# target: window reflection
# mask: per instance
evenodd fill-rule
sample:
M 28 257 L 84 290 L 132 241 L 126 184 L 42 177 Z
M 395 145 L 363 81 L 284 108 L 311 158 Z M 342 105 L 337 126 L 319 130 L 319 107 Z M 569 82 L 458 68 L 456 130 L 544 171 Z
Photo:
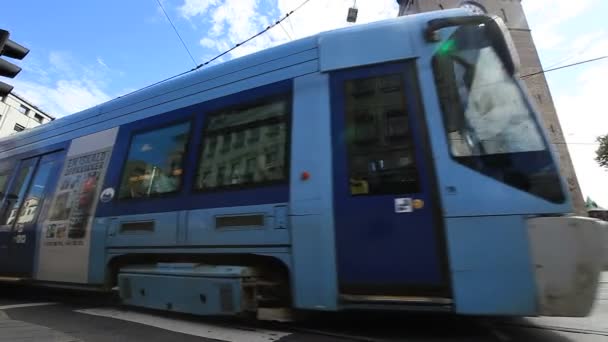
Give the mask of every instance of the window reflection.
M 508 185 L 556 203 L 562 203 L 565 199 L 557 166 L 542 136 L 539 123 L 522 90 L 520 85 L 508 69 L 499 53 L 501 47 L 491 32 L 487 32 L 484 26 L 466 25 L 457 29 L 442 45 L 433 59 L 434 74 L 451 154 L 455 161 L 480 173 L 493 178 Z
M 8 194 L 6 200 L 6 204 L 7 211 L 3 212 L 2 222 L 1 220 L 2 225 L 12 225 L 15 221 L 17 217 L 17 212 L 22 201 L 25 195 L 26 190 L 33 171 L 33 166 L 28 166 L 21 169 L 18 174 L 17 179 L 13 186 L 11 190 Z
M 184 123 L 135 135 L 132 139 L 127 162 L 124 170 L 119 194 L 120 198 L 138 198 L 147 197 L 174 192 L 179 190 L 182 180 L 184 155 L 189 135 L 190 123 Z
M 8 172 L 0 174 L 0 198 L 5 195 L 7 184 L 8 186 L 8 181 L 11 174 L 11 172 Z
M 346 81 L 345 86 L 346 136 L 348 147 L 349 179 L 351 195 L 412 193 L 418 191 L 418 180 L 416 167 L 414 162 L 412 141 L 403 91 L 402 78 L 400 74 Z
M 211 189 L 226 186 L 241 186 L 282 180 L 286 178 L 286 158 L 288 130 L 287 125 L 287 120 L 290 110 L 288 101 L 284 98 L 267 100 L 235 109 L 221 111 L 210 115 L 204 133 L 203 149 L 200 162 L 196 184 L 197 189 Z M 215 152 L 217 145 L 221 146 L 220 150 Z
M 40 165 L 36 173 L 27 196 L 20 210 L 17 221 L 18 224 L 25 224 L 34 222 L 36 215 L 40 208 L 40 203 L 46 187 L 49 177 L 54 165 L 54 162 L 47 162 Z

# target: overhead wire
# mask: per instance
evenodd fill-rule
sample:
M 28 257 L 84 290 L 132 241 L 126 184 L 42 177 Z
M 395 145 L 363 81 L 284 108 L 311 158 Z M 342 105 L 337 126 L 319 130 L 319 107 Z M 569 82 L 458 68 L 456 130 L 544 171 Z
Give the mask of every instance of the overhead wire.
M 547 69 L 521 76 L 522 79 L 527 78 L 538 75 L 543 74 L 554 71 L 563 69 L 580 65 L 597 61 L 605 59 L 608 59 L 608 54 L 607 56 L 603 56 L 591 59 L 585 60 L 570 64 L 554 68 Z
M 196 67 L 197 64 L 195 60 L 184 41 L 168 15 L 168 14 L 165 10 L 160 0 L 156 0 L 161 9 L 165 15 L 165 16 L 173 28 L 174 31 L 178 37 L 192 61 L 195 67 Z
M 207 61 L 197 66 L 195 69 L 198 69 L 204 66 L 209 64 L 218 59 L 231 52 L 237 48 L 258 37 L 267 32 L 274 27 L 280 24 L 285 20 L 291 15 L 297 11 L 305 5 L 312 0 L 305 0 L 298 6 L 293 10 L 285 14 L 285 16 L 273 23 L 268 26 L 263 30 L 246 39 L 239 43 L 235 44 L 235 46 L 221 53 Z
M 289 12 L 284 15 L 283 17 L 256 34 L 238 43 L 233 47 L 219 54 L 205 62 L 198 65 L 197 66 L 195 62 L 195 67 L 191 69 L 178 74 L 159 81 L 139 89 L 118 97 L 116 98 L 121 98 L 144 90 L 184 75 L 199 69 L 202 67 L 207 65 L 227 54 L 239 47 L 261 35 L 267 32 L 274 27 L 281 23 L 309 2 L 312 0 L 305 0 L 298 6 Z
M 592 45 L 590 45 L 585 48 L 573 54 L 568 55 L 566 58 L 560 59 L 560 60 L 549 65 L 547 68 L 548 69 L 560 66 L 564 63 L 569 62 L 574 59 L 584 54 L 591 46 Z
M 145 87 L 119 97 L 123 97 L 143 90 L 184 75 L 208 65 L 218 59 L 231 52 L 250 41 L 262 35 L 289 18 L 293 14 L 312 0 L 305 0 L 298 6 L 286 14 L 281 18 L 264 29 L 248 38 L 236 44 L 232 47 L 222 52 L 205 62 L 195 66 L 193 69 L 186 71 L 154 83 Z M 586 60 L 558 67 L 540 71 L 521 76 L 521 79 L 523 79 L 538 75 L 579 65 L 606 59 L 608 58 L 608 56 L 602 56 L 600 57 Z M 163 11 L 166 14 L 159 0 L 157 0 Z M 189 51 L 184 42 L 184 46 L 190 55 Z M 175 29 L 168 16 L 167 17 L 171 24 Z M 179 33 L 175 30 L 180 39 Z M 281 25 L 283 29 L 285 28 Z

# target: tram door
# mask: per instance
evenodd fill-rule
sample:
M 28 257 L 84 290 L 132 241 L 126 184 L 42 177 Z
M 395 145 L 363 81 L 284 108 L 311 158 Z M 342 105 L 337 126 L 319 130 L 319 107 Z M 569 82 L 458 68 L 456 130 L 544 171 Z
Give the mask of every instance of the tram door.
M 56 182 L 60 164 L 62 151 L 45 155 L 22 160 L 13 174 L 10 184 L 6 187 L 6 191 L 0 212 L 0 263 L 0 274 L 27 277 L 31 276 L 33 269 L 37 238 L 37 224 L 39 220 L 46 199 Z
M 424 133 L 423 116 L 418 100 L 414 61 L 410 64 L 399 63 L 339 71 L 331 75 L 333 176 L 334 190 L 334 218 L 339 288 L 341 294 L 348 295 L 418 296 L 441 297 L 449 295 L 438 203 L 435 199 L 432 170 Z

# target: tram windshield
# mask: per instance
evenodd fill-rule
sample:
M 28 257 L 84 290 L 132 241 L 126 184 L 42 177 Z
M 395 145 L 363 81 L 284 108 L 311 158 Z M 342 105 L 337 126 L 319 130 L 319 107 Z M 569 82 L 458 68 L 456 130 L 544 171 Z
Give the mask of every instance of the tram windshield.
M 436 82 L 440 99 L 451 154 L 456 161 L 517 188 L 527 191 L 555 202 L 562 202 L 564 198 L 557 169 L 541 132 L 541 128 L 529 103 L 520 85 L 509 70 L 504 47 L 493 33 L 483 25 L 466 25 L 456 28 L 443 29 L 454 31 L 448 38 L 440 43 L 433 60 Z

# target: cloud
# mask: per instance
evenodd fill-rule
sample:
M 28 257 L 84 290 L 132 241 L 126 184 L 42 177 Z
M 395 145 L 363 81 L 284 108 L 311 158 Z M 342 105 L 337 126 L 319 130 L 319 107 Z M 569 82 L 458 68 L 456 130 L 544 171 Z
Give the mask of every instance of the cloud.
M 583 13 L 591 9 L 597 4 L 599 0 L 578 0 L 574 2 L 570 0 L 535 0 L 533 1 L 523 1 L 522 4 L 533 30 L 537 48 L 544 49 L 550 49 L 562 47 L 564 49 L 570 49 L 570 44 L 561 44 L 566 40 L 567 34 L 566 29 L 569 23 L 572 19 L 577 18 Z
M 97 57 L 97 60 L 96 58 L 97 63 L 106 69 L 110 69 L 109 68 L 101 57 Z
M 216 46 L 216 41 L 206 37 L 205 37 L 200 40 L 200 44 L 205 47 L 210 48 L 215 48 Z
M 108 81 L 108 73 L 112 71 L 105 63 L 101 57 L 97 57 L 94 63 L 86 65 L 78 62 L 70 53 L 61 51 L 50 51 L 46 62 L 35 59 L 29 61 L 21 76 L 11 81 L 15 92 L 35 104 L 49 114 L 58 117 L 74 113 L 102 103 L 113 98 L 105 91 Z
M 51 51 L 49 54 L 49 62 L 50 66 L 54 72 L 62 74 L 69 75 L 70 77 L 74 77 L 74 73 L 73 66 L 75 62 L 69 53 L 64 52 L 60 51 Z
M 333 1 L 311 1 L 296 12 L 290 18 L 298 37 L 310 36 L 319 32 L 353 25 L 345 21 L 349 8 L 353 6 L 353 0 L 335 0 Z M 397 17 L 398 9 L 397 1 L 387 0 L 368 0 L 357 2 L 358 13 L 357 24 L 361 24 L 393 17 Z M 279 9 L 281 13 L 287 13 L 301 4 L 301 0 L 277 0 Z
M 179 11 L 182 16 L 189 19 L 195 16 L 202 15 L 206 14 L 210 6 L 215 6 L 220 2 L 217 0 L 185 0 L 183 5 L 178 8 Z
M 42 84 L 30 81 L 16 80 L 14 83 L 16 93 L 21 95 L 44 110 L 49 114 L 54 116 L 59 117 L 74 113 L 99 104 L 112 99 L 109 95 L 103 91 L 95 81 L 89 80 L 59 80 L 49 85 Z
M 272 0 L 268 1 L 250 0 L 217 0 L 213 1 L 199 0 L 185 0 L 179 10 L 183 17 L 189 20 L 198 20 L 211 26 L 206 36 L 201 38 L 200 44 L 217 52 L 223 51 L 252 36 L 276 21 L 302 4 L 303 0 Z M 353 0 L 334 0 L 330 1 L 310 1 L 283 22 L 283 27 L 293 39 L 303 38 L 324 31 L 352 25 L 346 22 L 347 11 L 353 4 Z M 366 0 L 357 2 L 359 13 L 358 23 L 365 23 L 397 16 L 398 6 L 396 2 L 391 0 Z M 278 25 L 266 33 L 243 45 L 230 53 L 230 58 L 235 58 L 288 42 L 290 39 Z

